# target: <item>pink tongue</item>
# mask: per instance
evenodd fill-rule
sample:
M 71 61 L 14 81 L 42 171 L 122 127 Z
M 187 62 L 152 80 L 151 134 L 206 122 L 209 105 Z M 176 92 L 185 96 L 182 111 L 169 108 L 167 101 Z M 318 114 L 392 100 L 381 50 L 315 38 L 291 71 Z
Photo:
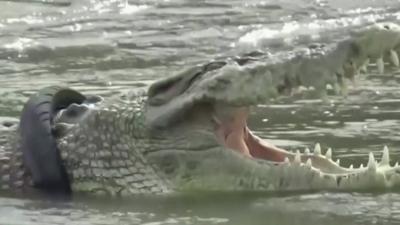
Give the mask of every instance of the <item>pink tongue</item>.
M 237 109 L 230 119 L 227 121 L 223 121 L 220 125 L 219 131 L 217 131 L 222 138 L 222 142 L 228 147 L 245 155 L 251 157 L 249 150 L 245 142 L 245 134 L 246 121 L 248 114 L 248 108 L 241 108 Z
M 277 162 L 284 161 L 284 159 L 288 154 L 288 152 L 273 145 L 259 138 L 251 133 L 251 131 L 247 127 L 248 108 L 240 108 L 235 111 L 233 115 L 225 120 L 226 121 L 221 121 L 217 130 L 217 136 L 220 140 L 220 142 L 225 144 L 228 147 L 245 155 L 249 157 L 253 157 Z
M 249 150 L 244 140 L 244 133 L 243 129 L 235 129 L 235 130 L 228 134 L 228 135 L 225 140 L 226 146 L 236 151 L 240 152 L 245 155 L 251 157 Z
M 248 133 L 246 139 L 247 147 L 252 150 L 251 151 L 250 153 L 253 157 L 267 160 L 271 161 L 280 162 L 284 161 L 285 157 L 289 156 L 289 153 L 285 150 L 277 147 L 271 144 L 266 141 L 259 138 L 251 133 L 251 131 L 246 128 Z

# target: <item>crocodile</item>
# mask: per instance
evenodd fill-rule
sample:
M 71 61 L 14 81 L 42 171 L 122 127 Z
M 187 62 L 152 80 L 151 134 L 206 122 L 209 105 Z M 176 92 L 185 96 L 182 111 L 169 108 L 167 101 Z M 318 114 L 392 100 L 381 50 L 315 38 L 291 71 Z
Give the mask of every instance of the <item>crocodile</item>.
M 155 82 L 144 92 L 104 100 L 99 97 L 85 95 L 66 87 L 52 87 L 46 88 L 31 96 L 23 109 L 20 121 L 1 134 L 7 137 L 0 147 L 0 189 L 7 192 L 28 192 L 32 190 L 42 190 L 46 192 L 87 193 L 117 196 L 126 196 L 140 193 L 151 194 L 192 191 L 337 191 L 381 189 L 388 190 L 400 187 L 400 165 L 391 165 L 388 148 L 384 147 L 381 161 L 376 161 L 373 154 L 369 153 L 368 165 L 357 168 L 342 166 L 332 159 L 332 150 L 328 149 L 323 155 L 320 145 L 316 144 L 313 150 L 291 152 L 271 144 L 255 135 L 248 127 L 246 122 L 252 107 L 281 96 L 307 92 L 315 93 L 321 97 L 329 89 L 339 94 L 345 94 L 347 80 L 354 80 L 357 74 L 365 71 L 371 60 L 375 60 L 378 72 L 383 74 L 387 58 L 395 68 L 399 66 L 398 52 L 400 48 L 400 27 L 391 23 L 380 23 L 363 28 L 334 43 L 323 44 L 268 54 L 256 52 L 223 60 L 215 60 L 202 65 L 194 66 L 175 75 Z

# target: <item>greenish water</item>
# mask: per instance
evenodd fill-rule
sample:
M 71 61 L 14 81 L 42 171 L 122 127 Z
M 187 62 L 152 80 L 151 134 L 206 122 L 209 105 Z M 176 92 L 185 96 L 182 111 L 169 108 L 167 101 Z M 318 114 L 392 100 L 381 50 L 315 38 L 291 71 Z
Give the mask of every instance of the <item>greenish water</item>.
M 400 3 L 396 0 L 376 1 L 314 0 L 250 1 L 230 0 L 222 1 L 144 0 L 127 2 L 118 0 L 70 1 L 57 4 L 0 1 L 0 121 L 11 117 L 16 118 L 27 96 L 36 90 L 49 85 L 66 85 L 88 93 L 93 93 L 108 97 L 143 88 L 156 79 L 174 74 L 182 69 L 218 57 L 237 54 L 257 49 L 277 51 L 295 46 L 313 43 L 313 39 L 321 37 L 329 40 L 331 33 L 376 21 L 390 21 L 399 23 Z M 187 195 L 157 196 L 136 196 L 126 199 L 113 199 L 76 196 L 70 201 L 57 201 L 45 199 L 3 195 L 0 199 L 0 224 L 227 224 L 400 224 L 400 194 L 395 193 L 300 193 L 288 195 L 257 193 L 206 193 Z M 400 158 L 400 116 L 400 72 L 390 69 L 383 75 L 378 75 L 372 67 L 369 73 L 358 78 L 357 86 L 353 88 L 347 97 L 332 97 L 322 100 L 299 99 L 293 98 L 280 100 L 254 109 L 248 125 L 259 135 L 278 145 L 291 149 L 309 147 L 320 141 L 323 148 L 332 147 L 334 158 L 340 158 L 343 165 L 367 163 L 367 152 L 373 151 L 379 159 L 381 150 L 385 144 L 391 149 L 392 163 Z
M 89 199 L 81 196 L 70 203 L 39 200 L 24 200 L 12 198 L 2 198 L 1 215 L 8 215 L 1 218 L 2 224 L 119 224 L 144 224 L 148 225 L 169 224 L 232 224 L 236 225 L 247 224 L 273 225 L 278 224 L 325 224 L 329 225 L 344 224 L 399 224 L 400 204 L 394 199 L 399 198 L 398 194 L 389 193 L 380 195 L 347 193 L 339 194 L 326 193 L 285 196 L 267 196 L 263 194 L 214 194 L 192 196 L 144 197 L 137 197 L 126 199 Z

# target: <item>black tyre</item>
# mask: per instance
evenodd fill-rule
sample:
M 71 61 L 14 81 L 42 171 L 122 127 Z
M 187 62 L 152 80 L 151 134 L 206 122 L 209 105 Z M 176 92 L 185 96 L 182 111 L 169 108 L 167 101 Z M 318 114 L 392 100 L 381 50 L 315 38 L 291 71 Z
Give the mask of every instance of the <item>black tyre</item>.
M 73 103 L 81 104 L 87 97 L 72 89 L 59 87 L 49 87 L 41 90 L 36 94 L 30 97 L 23 109 L 20 120 L 20 124 L 21 146 L 25 165 L 31 173 L 35 187 L 50 192 L 70 192 L 70 185 L 69 180 L 61 159 L 59 150 L 58 150 L 55 137 L 52 131 L 54 115 L 60 110 L 67 107 Z

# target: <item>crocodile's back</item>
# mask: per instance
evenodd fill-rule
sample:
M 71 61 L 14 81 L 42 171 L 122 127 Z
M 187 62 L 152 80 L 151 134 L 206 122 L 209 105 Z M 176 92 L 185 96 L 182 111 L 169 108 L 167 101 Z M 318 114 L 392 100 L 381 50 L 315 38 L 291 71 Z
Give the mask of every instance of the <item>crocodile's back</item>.
M 20 147 L 20 138 L 19 133 L 14 125 L 13 127 L 5 129 L 0 129 L 0 190 L 12 190 L 16 191 L 30 188 L 32 185 L 31 181 L 30 176 L 27 171 L 23 164 L 22 153 Z

